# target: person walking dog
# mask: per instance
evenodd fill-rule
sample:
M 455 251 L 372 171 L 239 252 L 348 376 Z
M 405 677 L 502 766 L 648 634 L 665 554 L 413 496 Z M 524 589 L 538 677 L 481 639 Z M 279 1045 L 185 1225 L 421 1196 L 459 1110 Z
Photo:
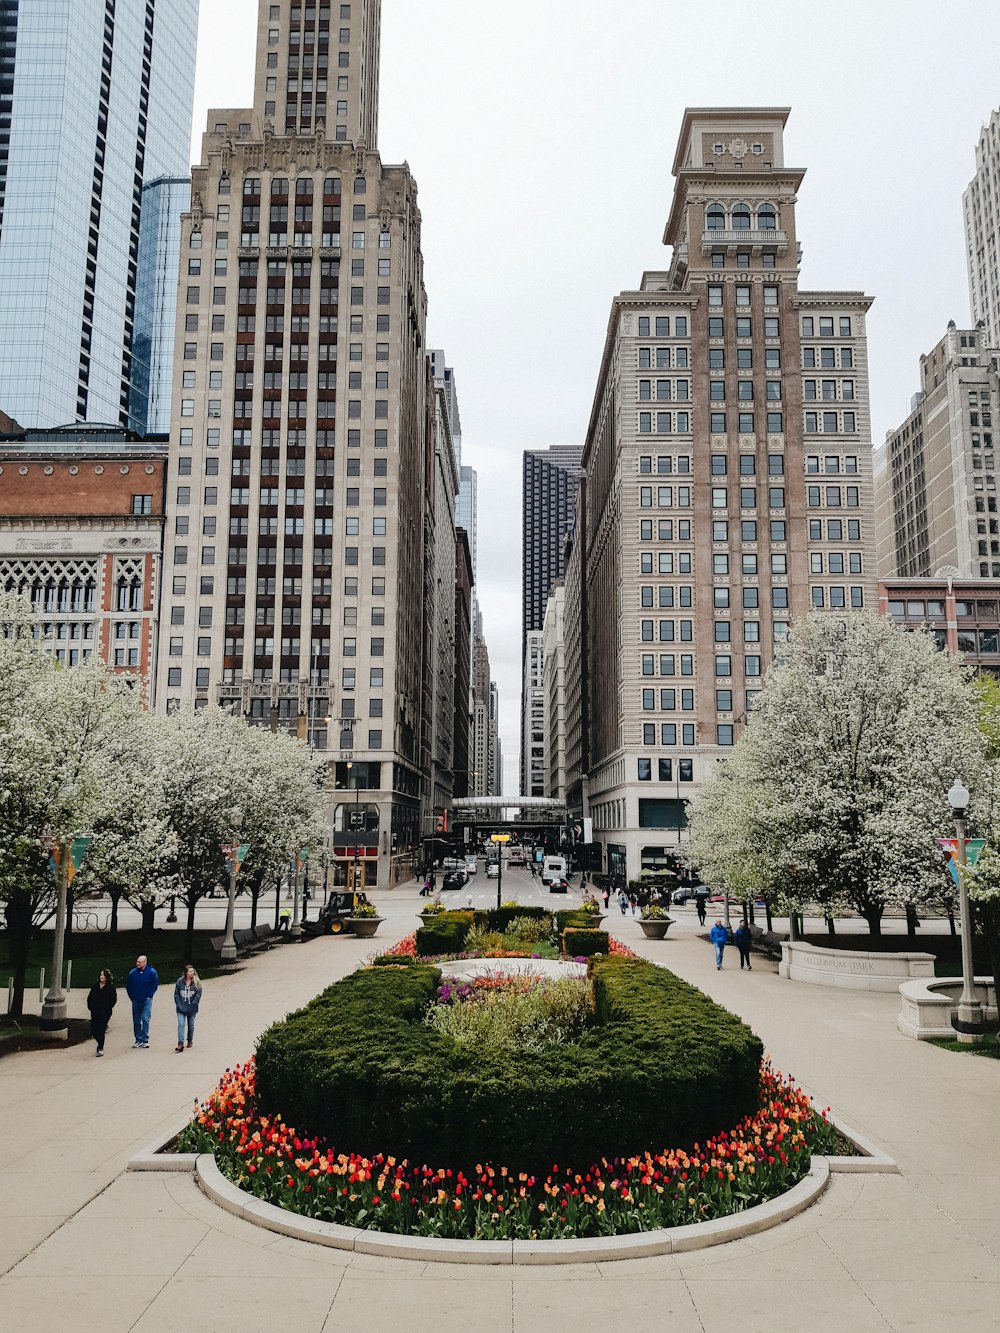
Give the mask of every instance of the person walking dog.
M 146 955 L 140 955 L 136 961 L 136 966 L 130 971 L 126 980 L 126 991 L 132 1003 L 133 1021 L 135 1038 L 134 1049 L 147 1049 L 149 1045 L 149 1028 L 153 998 L 158 988 L 158 973 L 149 963 Z
M 729 934 L 721 919 L 717 919 L 709 934 L 709 939 L 714 944 L 717 970 L 722 970 L 724 948 L 728 942 Z
M 193 965 L 187 964 L 181 977 L 176 981 L 174 989 L 175 1010 L 177 1015 L 178 1037 L 175 1053 L 181 1053 L 185 1048 L 185 1031 L 187 1048 L 192 1048 L 195 1025 L 195 1019 L 198 1012 L 202 995 L 202 984 Z
M 91 1034 L 96 1043 L 96 1055 L 101 1058 L 104 1054 L 104 1046 L 105 1036 L 112 1012 L 117 1000 L 117 991 L 112 979 L 112 973 L 106 969 L 101 969 L 97 981 L 90 991 L 87 998 L 87 1006 L 91 1016 Z
M 739 952 L 741 971 L 745 967 L 749 970 L 753 970 L 750 961 L 750 956 L 752 941 L 752 936 L 747 922 L 743 921 L 734 933 L 733 940 Z

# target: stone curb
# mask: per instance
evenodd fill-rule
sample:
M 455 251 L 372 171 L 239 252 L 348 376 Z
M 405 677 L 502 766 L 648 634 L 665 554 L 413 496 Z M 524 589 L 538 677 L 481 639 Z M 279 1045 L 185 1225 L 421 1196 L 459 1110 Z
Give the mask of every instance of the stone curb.
M 899 1168 L 896 1161 L 879 1148 L 871 1141 L 857 1131 L 838 1122 L 834 1122 L 837 1129 L 859 1149 L 859 1155 L 852 1156 L 832 1157 L 828 1159 L 831 1171 L 835 1173 L 876 1173 L 899 1174 Z
M 178 1172 L 191 1172 L 195 1170 L 198 1154 L 169 1153 L 163 1150 L 191 1122 L 191 1111 L 186 1111 L 182 1116 L 177 1118 L 148 1145 L 130 1158 L 126 1170 L 133 1171 Z
M 534 1265 L 603 1262 L 696 1250 L 749 1236 L 781 1224 L 805 1210 L 822 1195 L 830 1181 L 830 1163 L 825 1157 L 813 1157 L 809 1172 L 796 1186 L 778 1198 L 728 1217 L 679 1227 L 608 1237 L 542 1241 L 499 1242 L 438 1239 L 362 1230 L 303 1217 L 257 1199 L 235 1186 L 220 1172 L 211 1154 L 199 1154 L 195 1160 L 195 1179 L 204 1193 L 224 1210 L 251 1223 L 289 1237 L 364 1254 L 431 1262 Z

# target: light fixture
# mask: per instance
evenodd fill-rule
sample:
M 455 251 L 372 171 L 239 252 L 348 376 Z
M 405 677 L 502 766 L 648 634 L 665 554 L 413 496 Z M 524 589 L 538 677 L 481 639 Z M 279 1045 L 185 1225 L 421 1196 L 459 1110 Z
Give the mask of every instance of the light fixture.
M 948 793 L 948 799 L 953 812 L 964 814 L 968 806 L 971 794 L 958 777 L 956 778 Z

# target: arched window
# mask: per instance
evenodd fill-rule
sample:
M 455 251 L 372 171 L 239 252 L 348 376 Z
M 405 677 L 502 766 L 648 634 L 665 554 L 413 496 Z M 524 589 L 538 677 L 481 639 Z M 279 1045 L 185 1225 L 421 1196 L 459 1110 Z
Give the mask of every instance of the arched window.
M 85 586 L 85 610 L 89 612 L 94 611 L 96 604 L 96 582 L 92 579 L 88 579 Z
M 116 591 L 116 610 L 127 610 L 129 607 L 129 585 L 127 580 L 123 575 L 118 579 Z
M 259 177 L 245 177 L 243 185 L 243 194 L 246 196 L 259 196 L 261 192 L 261 182 Z
M 757 226 L 759 230 L 776 230 L 776 212 L 773 205 L 767 203 L 760 205 L 757 211 Z
M 732 214 L 732 229 L 750 231 L 750 212 L 749 207 L 745 204 L 738 204 L 734 206 Z
M 720 231 L 725 229 L 725 215 L 722 206 L 718 204 L 713 204 L 708 207 L 706 215 L 708 230 L 716 230 Z
M 133 578 L 130 585 L 130 592 L 129 609 L 134 610 L 142 610 L 142 586 L 141 581 L 137 578 Z

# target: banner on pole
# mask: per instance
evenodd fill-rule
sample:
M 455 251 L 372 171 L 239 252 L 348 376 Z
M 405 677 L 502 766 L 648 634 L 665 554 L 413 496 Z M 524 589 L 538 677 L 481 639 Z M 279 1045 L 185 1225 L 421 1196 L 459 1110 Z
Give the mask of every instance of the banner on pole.
M 938 840 L 938 844 L 947 857 L 949 872 L 956 886 L 958 886 L 959 863 L 958 858 L 958 838 L 944 838 Z M 987 840 L 980 838 L 966 840 L 965 845 L 966 863 L 971 867 L 975 866 Z

